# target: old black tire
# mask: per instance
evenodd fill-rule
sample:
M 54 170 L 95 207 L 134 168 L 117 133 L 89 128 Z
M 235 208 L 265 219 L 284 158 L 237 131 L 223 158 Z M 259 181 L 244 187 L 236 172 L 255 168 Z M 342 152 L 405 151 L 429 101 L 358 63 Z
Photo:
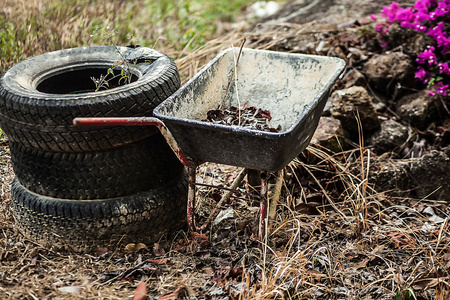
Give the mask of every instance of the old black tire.
M 10 142 L 11 159 L 16 177 L 23 186 L 33 192 L 45 196 L 64 199 L 87 200 L 120 197 L 163 186 L 183 172 L 183 167 L 160 133 L 157 133 L 143 140 L 113 149 L 101 151 L 78 153 L 59 153 L 42 151 L 28 148 L 15 142 Z
M 135 242 L 151 243 L 157 241 L 164 233 L 172 233 L 179 229 L 185 224 L 188 180 L 185 171 L 181 176 L 173 180 L 171 184 L 159 189 L 155 189 L 145 192 L 123 197 L 92 201 L 79 201 L 58 199 L 42 196 L 32 192 L 21 185 L 18 180 L 14 180 L 12 186 L 12 192 L 13 213 L 20 230 L 28 237 L 46 246 L 57 245 L 64 245 L 76 251 L 88 252 L 99 246 L 116 245 L 120 240 L 124 243 Z
M 23 61 L 15 65 L 0 77 L 0 127 L 12 141 L 34 149 L 56 152 L 79 152 L 104 150 L 116 147 L 142 139 L 156 132 L 156 128 L 143 126 L 95 127 L 76 127 L 72 124 L 74 117 L 151 116 L 154 108 L 180 87 L 180 79 L 175 63 L 167 56 L 155 50 L 143 47 L 134 48 L 106 46 L 67 49 L 43 54 Z M 109 67 L 121 68 L 126 63 L 130 68 L 135 82 L 95 92 L 95 85 L 91 78 L 106 74 Z

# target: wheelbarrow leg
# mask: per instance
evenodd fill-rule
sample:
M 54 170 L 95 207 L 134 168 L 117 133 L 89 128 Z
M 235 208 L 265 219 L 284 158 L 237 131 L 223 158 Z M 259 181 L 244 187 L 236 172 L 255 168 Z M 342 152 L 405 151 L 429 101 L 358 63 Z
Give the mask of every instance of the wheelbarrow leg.
M 268 205 L 267 198 L 268 184 L 268 180 L 269 174 L 265 172 L 261 172 L 261 181 L 260 194 L 260 198 L 259 223 L 259 240 L 263 241 L 265 235 L 267 230 L 267 223 L 268 213 L 267 209 Z
M 262 242 L 267 232 L 268 222 L 269 219 L 274 219 L 276 211 L 276 205 L 279 200 L 281 191 L 283 176 L 283 170 L 282 170 L 274 173 L 276 177 L 276 181 L 275 186 L 269 198 L 268 192 L 269 188 L 269 178 L 272 173 L 261 172 L 261 180 L 260 197 L 261 199 L 260 204 L 259 227 L 259 238 Z
M 197 165 L 188 166 L 189 181 L 188 186 L 188 193 L 187 214 L 187 222 L 189 227 L 192 231 L 196 231 L 195 220 L 195 209 L 196 187 L 196 173 Z

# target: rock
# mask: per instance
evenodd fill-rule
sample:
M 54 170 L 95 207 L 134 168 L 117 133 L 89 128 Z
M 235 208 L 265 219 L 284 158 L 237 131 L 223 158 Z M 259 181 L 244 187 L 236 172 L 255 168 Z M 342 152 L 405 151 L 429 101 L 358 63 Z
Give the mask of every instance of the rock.
M 450 200 L 450 185 L 447 184 L 450 182 L 450 158 L 444 151 L 432 150 L 413 163 L 412 164 L 410 173 L 415 187 L 415 191 L 418 198 L 423 198 L 439 200 Z
M 396 154 L 388 152 L 380 156 L 375 156 L 371 155 L 368 177 L 367 179 L 370 186 L 378 193 L 384 193 L 391 196 L 398 196 L 402 195 L 404 196 L 409 194 L 409 180 L 407 168 L 407 164 L 403 160 L 391 158 Z M 360 162 L 352 167 L 352 173 L 357 176 L 361 176 L 361 165 Z M 366 163 L 364 165 L 364 171 L 367 167 Z
M 262 1 L 258 1 L 251 5 L 251 9 L 253 17 L 261 18 L 264 17 L 272 15 L 278 11 L 279 7 L 278 3 L 274 1 L 268 1 L 270 2 Z
M 413 134 L 413 130 L 409 127 L 402 124 L 391 119 L 382 122 L 379 130 L 372 135 L 368 140 L 368 145 L 371 145 L 376 153 L 379 155 L 386 152 L 390 151 L 399 150 L 399 148 L 405 147 Z
M 389 195 L 394 196 L 398 196 L 408 194 L 409 179 L 407 170 L 406 169 L 406 164 L 400 160 L 393 159 L 382 156 L 380 159 L 376 159 L 371 162 L 369 173 L 369 183 L 374 184 L 374 189 L 378 192 L 384 192 Z
M 336 119 L 329 117 L 321 117 L 317 128 L 311 141 L 311 144 L 318 144 L 328 149 L 333 152 L 341 152 L 344 144 L 344 131 L 340 121 Z
M 379 128 L 380 124 L 377 114 L 370 96 L 365 88 L 359 86 L 355 86 L 350 88 L 336 91 L 331 95 L 330 99 L 329 108 L 331 115 L 335 118 L 340 120 L 344 129 L 349 131 L 352 133 L 358 132 L 358 124 L 356 118 L 358 115 L 364 130 L 375 130 Z
M 434 96 L 426 95 L 427 91 L 423 90 L 418 92 L 404 96 L 398 101 L 396 108 L 396 112 L 399 117 L 403 120 L 408 121 L 412 126 L 417 127 L 421 129 L 425 128 L 428 124 L 435 120 L 437 115 L 437 109 L 440 105 L 440 100 L 439 102 L 438 96 Z
M 384 39 L 388 44 L 390 48 L 402 47 L 402 51 L 415 56 L 419 53 L 424 51 L 428 45 L 433 45 L 434 43 L 433 39 L 425 33 L 402 27 L 399 24 L 395 23 L 389 27 L 389 31 L 384 37 Z
M 362 72 L 366 77 L 371 87 L 376 90 L 388 95 L 392 94 L 400 87 L 413 87 L 415 83 L 414 74 L 415 73 L 414 60 L 409 56 L 400 52 L 393 52 L 379 55 L 374 55 L 363 67 Z
M 279 10 L 274 14 L 257 21 L 255 24 L 268 22 L 277 23 L 290 23 L 303 24 L 314 21 L 320 24 L 341 24 L 353 21 L 358 18 L 364 18 L 370 14 L 375 14 L 379 13 L 383 6 L 392 4 L 392 0 L 380 0 L 376 1 L 368 0 L 361 0 L 357 1 L 351 0 L 290 0 Z M 399 0 L 400 5 L 413 4 L 415 3 L 407 0 Z
M 363 74 L 355 69 L 350 69 L 345 75 L 343 79 L 343 80 L 345 83 L 345 88 L 349 88 L 353 86 L 365 86 L 365 79 Z

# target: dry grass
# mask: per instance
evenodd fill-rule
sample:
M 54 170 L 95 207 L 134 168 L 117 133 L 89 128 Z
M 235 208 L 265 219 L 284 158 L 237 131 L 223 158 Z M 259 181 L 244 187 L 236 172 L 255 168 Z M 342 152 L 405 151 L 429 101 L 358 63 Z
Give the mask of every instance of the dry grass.
M 332 155 L 325 150 L 311 146 L 307 149 L 308 158 L 314 157 L 314 164 L 303 158 L 296 159 L 288 166 L 276 219 L 270 222 L 271 230 L 263 244 L 252 238 L 256 235 L 257 201 L 252 205 L 243 185 L 230 205 L 236 210 L 236 217 L 213 227 L 209 234 L 210 247 L 204 248 L 193 244 L 185 232 L 180 232 L 177 238 L 160 242 L 166 253 L 150 249 L 134 253 L 126 253 L 122 244 L 104 254 L 77 254 L 58 249 L 44 248 L 25 238 L 18 232 L 11 217 L 9 187 L 12 177 L 7 147 L 3 144 L 1 155 L 2 177 L 2 221 L 0 295 L 1 299 L 49 299 L 56 298 L 79 299 L 122 299 L 131 296 L 138 281 L 145 281 L 151 296 L 156 297 L 174 292 L 178 287 L 184 287 L 178 298 L 216 294 L 237 299 L 393 299 L 399 291 L 412 289 L 417 299 L 448 299 L 450 256 L 448 252 L 450 244 L 448 210 L 446 204 L 417 199 L 392 199 L 372 190 L 367 179 L 366 168 L 370 168 L 369 151 L 357 149 Z M 230 182 L 239 169 L 206 163 L 198 174 L 204 184 L 219 186 Z M 324 201 L 315 212 L 308 209 L 307 195 L 297 192 L 307 190 L 305 179 L 323 193 Z M 198 214 L 211 209 L 218 189 L 202 186 L 198 196 L 203 205 Z M 438 219 L 423 212 L 423 207 L 433 207 Z M 169 259 L 162 264 L 146 263 L 147 259 L 165 259 Z M 66 287 L 74 288 L 75 294 L 64 294 Z M 242 271 L 232 276 L 229 270 L 234 268 Z M 332 183 L 339 182 L 338 194 Z M 244 230 L 238 228 L 244 223 Z

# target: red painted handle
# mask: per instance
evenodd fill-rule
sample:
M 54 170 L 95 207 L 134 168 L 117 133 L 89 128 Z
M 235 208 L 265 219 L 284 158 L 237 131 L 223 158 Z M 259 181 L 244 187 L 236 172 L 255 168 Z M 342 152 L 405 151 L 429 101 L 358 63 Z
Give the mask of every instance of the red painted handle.
M 161 133 L 172 150 L 183 165 L 188 166 L 192 165 L 168 129 L 162 121 L 154 117 L 85 117 L 78 117 L 73 120 L 73 124 L 76 126 L 155 126 L 159 129 Z

